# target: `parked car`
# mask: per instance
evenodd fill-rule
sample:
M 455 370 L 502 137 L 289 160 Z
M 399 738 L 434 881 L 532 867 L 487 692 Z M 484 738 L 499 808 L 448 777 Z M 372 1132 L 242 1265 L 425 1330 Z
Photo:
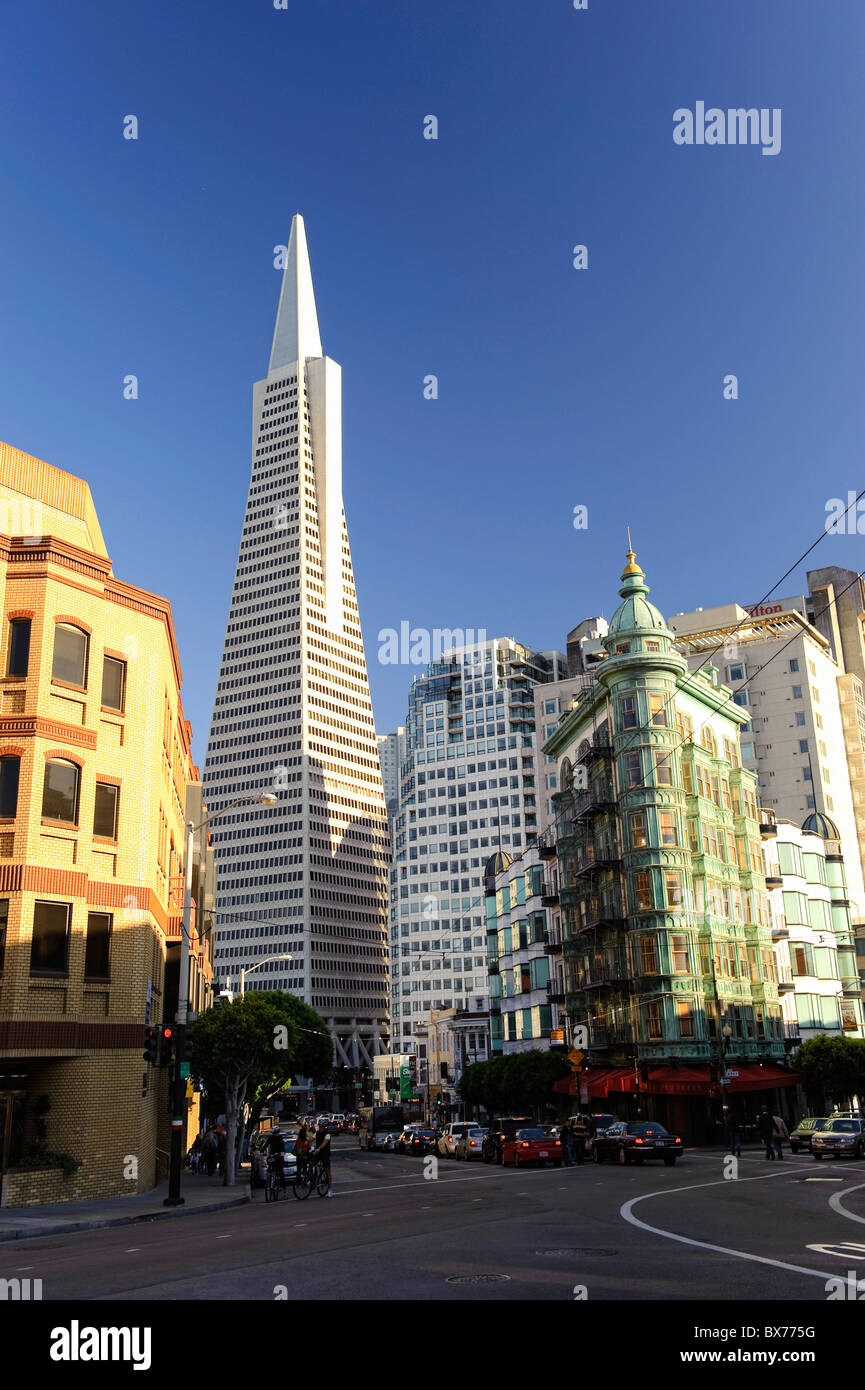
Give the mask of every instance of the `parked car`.
M 482 1159 L 484 1132 L 480 1127 L 467 1128 L 455 1144 L 454 1155 L 456 1160 L 467 1160 L 475 1158 Z
M 390 1152 L 397 1152 L 397 1144 L 401 1136 L 399 1132 L 393 1132 L 383 1136 L 383 1139 L 381 1147 L 383 1151 Z
M 523 1116 L 517 1117 L 510 1116 L 494 1118 L 485 1137 L 482 1153 L 484 1162 L 502 1164 L 502 1145 L 504 1141 L 514 1136 L 519 1129 L 533 1127 L 533 1121 L 531 1117 Z
M 263 1131 L 253 1136 L 249 1146 L 249 1156 L 252 1186 L 256 1188 L 263 1187 L 267 1170 L 268 1142 L 272 1131 Z M 293 1181 L 296 1173 L 296 1157 L 291 1153 L 296 1137 L 294 1133 L 282 1131 L 286 1147 L 284 1158 L 284 1169 L 287 1181 Z
M 552 1162 L 556 1168 L 562 1165 L 562 1145 L 560 1140 L 552 1139 L 539 1128 L 521 1128 L 514 1135 L 503 1140 L 502 1145 L 502 1161 L 504 1165 L 512 1164 L 516 1167 L 537 1163 L 543 1165 L 547 1162 Z
M 865 1157 L 865 1121 L 859 1118 L 830 1117 L 824 1121 L 820 1128 L 812 1133 L 811 1151 L 815 1160 L 821 1160 L 827 1153 L 837 1158 L 848 1155 L 858 1159 Z
M 813 1133 L 824 1126 L 828 1122 L 826 1117 L 806 1117 L 801 1120 L 790 1134 L 790 1145 L 792 1153 L 796 1154 L 802 1149 L 811 1150 Z
M 655 1122 L 618 1122 L 607 1128 L 603 1136 L 597 1138 L 594 1144 L 594 1157 L 596 1162 L 617 1161 L 622 1164 L 639 1163 L 653 1159 L 662 1159 L 666 1166 L 673 1166 L 682 1150 L 681 1136 L 671 1134 L 661 1125 Z
M 412 1155 L 422 1155 L 435 1150 L 437 1136 L 434 1130 L 427 1128 L 418 1128 L 412 1130 L 405 1138 L 403 1152 Z
M 454 1149 L 457 1141 L 468 1129 L 477 1127 L 474 1123 L 462 1121 L 449 1123 L 438 1140 L 437 1149 L 438 1154 L 444 1157 L 451 1158 L 455 1157 Z

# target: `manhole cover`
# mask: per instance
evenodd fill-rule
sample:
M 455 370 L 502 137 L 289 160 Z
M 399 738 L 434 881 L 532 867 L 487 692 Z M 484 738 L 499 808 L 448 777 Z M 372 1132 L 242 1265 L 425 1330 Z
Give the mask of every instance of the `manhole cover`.
M 451 1276 L 447 1278 L 446 1282 L 450 1284 L 474 1284 L 509 1281 L 511 1277 L 503 1274 L 483 1274 L 479 1275 L 469 1275 Z
M 554 1248 L 535 1250 L 536 1254 L 544 1256 L 594 1256 L 609 1257 L 617 1255 L 619 1251 L 606 1248 L 584 1247 L 567 1247 L 565 1248 Z

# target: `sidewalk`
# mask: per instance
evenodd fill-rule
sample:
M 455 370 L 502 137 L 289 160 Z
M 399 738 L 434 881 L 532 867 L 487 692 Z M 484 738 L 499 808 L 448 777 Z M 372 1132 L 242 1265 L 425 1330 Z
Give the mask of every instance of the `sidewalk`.
M 33 1207 L 0 1209 L 0 1242 L 109 1227 L 143 1221 L 173 1218 L 216 1211 L 246 1204 L 249 1200 L 249 1169 L 243 1166 L 234 1187 L 224 1187 L 221 1178 L 192 1174 L 184 1168 L 180 1186 L 185 1205 L 178 1207 L 165 1207 L 162 1200 L 168 1195 L 168 1181 L 161 1183 L 146 1193 L 94 1201 L 47 1204 Z

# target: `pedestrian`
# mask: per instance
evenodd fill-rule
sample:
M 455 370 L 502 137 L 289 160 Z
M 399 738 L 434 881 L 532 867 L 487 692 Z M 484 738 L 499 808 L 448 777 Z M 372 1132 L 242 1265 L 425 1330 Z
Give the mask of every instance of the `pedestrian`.
M 783 1139 L 789 1139 L 789 1133 L 784 1120 L 780 1115 L 772 1115 L 773 1125 L 772 1139 L 777 1159 L 782 1160 L 784 1156 L 782 1149 Z
M 206 1132 L 202 1141 L 201 1150 L 201 1167 L 206 1176 L 213 1176 L 217 1160 L 218 1138 L 214 1129 L 210 1127 Z
M 574 1156 L 577 1167 L 585 1163 L 586 1143 L 588 1132 L 585 1114 L 580 1114 L 570 1122 Z
M 765 1104 L 761 1109 L 758 1119 L 758 1134 L 765 1147 L 765 1160 L 774 1160 L 776 1156 L 773 1143 L 774 1129 L 774 1121 Z
M 573 1138 L 571 1128 L 570 1121 L 566 1121 L 562 1125 L 559 1131 L 559 1141 L 561 1145 L 563 1162 L 565 1167 L 572 1166 L 573 1160 Z
M 742 1148 L 741 1143 L 741 1136 L 739 1122 L 735 1117 L 729 1116 L 727 1124 L 727 1128 L 729 1152 L 736 1157 L 741 1157 Z
M 312 1158 L 320 1160 L 326 1174 L 328 1185 L 327 1197 L 331 1199 L 334 1195 L 331 1184 L 331 1137 L 327 1130 L 323 1121 L 319 1121 L 319 1126 L 315 1136 L 315 1147 L 312 1153 Z

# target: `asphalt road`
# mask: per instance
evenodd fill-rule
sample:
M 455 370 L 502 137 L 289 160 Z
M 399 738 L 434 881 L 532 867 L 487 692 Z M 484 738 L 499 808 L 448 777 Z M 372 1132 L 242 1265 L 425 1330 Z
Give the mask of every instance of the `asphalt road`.
M 251 1204 L 218 1213 L 0 1245 L 0 1277 L 42 1278 L 44 1299 L 255 1300 L 536 1300 L 826 1300 L 826 1281 L 855 1271 L 865 1279 L 865 1163 L 787 1156 L 783 1163 L 770 1163 L 755 1153 L 740 1159 L 737 1178 L 727 1178 L 722 1154 L 686 1152 L 675 1167 L 610 1165 L 521 1171 L 440 1159 L 437 1178 L 424 1179 L 422 1159 L 361 1153 L 354 1138 L 336 1140 L 333 1169 L 335 1199 L 284 1200 L 268 1206 L 259 1192 Z

